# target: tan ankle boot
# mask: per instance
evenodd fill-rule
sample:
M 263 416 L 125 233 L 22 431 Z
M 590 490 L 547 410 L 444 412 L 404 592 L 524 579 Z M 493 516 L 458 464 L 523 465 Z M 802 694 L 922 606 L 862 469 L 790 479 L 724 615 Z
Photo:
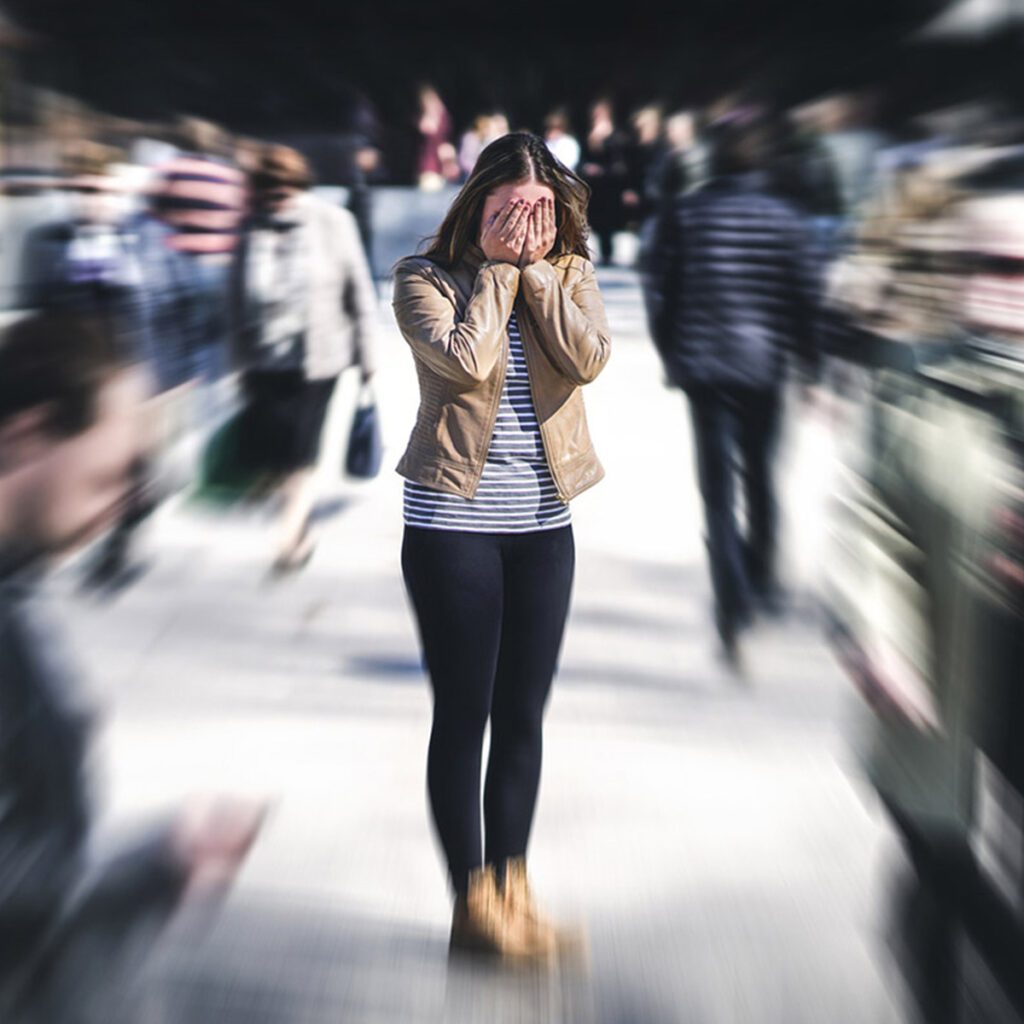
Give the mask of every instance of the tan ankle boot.
M 506 860 L 504 864 L 504 879 L 501 892 L 506 914 L 511 918 L 521 920 L 525 928 L 539 945 L 552 947 L 558 954 L 586 958 L 588 949 L 586 934 L 582 928 L 557 925 L 537 907 L 528 879 L 525 860 L 522 856 Z
M 464 897 L 457 898 L 454 910 L 450 942 L 450 951 L 469 951 L 489 954 L 513 960 L 546 960 L 555 952 L 553 942 L 537 934 L 520 915 L 511 915 L 498 889 L 493 864 L 471 871 L 467 892 Z

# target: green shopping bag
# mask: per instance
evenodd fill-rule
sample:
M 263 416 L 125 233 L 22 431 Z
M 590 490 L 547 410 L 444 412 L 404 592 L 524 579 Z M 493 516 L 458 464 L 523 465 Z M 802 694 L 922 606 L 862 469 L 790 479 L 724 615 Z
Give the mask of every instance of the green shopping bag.
M 245 412 L 243 408 L 228 418 L 211 436 L 204 449 L 200 464 L 199 478 L 192 497 L 201 502 L 222 505 L 233 504 L 250 497 L 266 474 L 246 464 L 242 439 Z

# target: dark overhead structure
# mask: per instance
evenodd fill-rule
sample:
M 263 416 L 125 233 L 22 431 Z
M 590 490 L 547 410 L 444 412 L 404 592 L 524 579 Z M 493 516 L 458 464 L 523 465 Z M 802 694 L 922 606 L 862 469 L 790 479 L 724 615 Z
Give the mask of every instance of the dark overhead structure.
M 632 102 L 656 96 L 693 102 L 706 101 L 751 76 L 770 76 L 778 88 L 803 92 L 830 78 L 862 76 L 885 53 L 945 6 L 943 0 L 761 0 L 630 0 L 614 7 L 582 3 L 508 4 L 461 0 L 333 0 L 204 0 L 204 4 L 154 0 L 9 0 L 6 10 L 21 25 L 50 41 L 29 55 L 25 65 L 34 79 L 120 115 L 148 118 L 186 109 L 243 128 L 327 129 L 343 116 L 353 87 L 373 97 L 384 115 L 399 116 L 409 107 L 416 81 L 431 80 L 447 95 L 457 116 L 472 113 L 482 104 L 503 104 L 515 121 L 533 120 L 555 101 L 577 106 L 604 89 Z

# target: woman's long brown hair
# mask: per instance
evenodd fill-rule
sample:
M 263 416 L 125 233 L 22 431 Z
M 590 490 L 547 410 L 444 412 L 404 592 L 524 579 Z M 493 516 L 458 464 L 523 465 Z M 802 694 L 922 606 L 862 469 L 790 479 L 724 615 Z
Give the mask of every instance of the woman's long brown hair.
M 481 215 L 486 197 L 497 188 L 509 184 L 521 184 L 531 180 L 551 187 L 555 200 L 556 238 L 548 257 L 572 253 L 589 258 L 586 212 L 590 194 L 589 185 L 555 158 L 542 138 L 532 133 L 516 132 L 498 138 L 483 149 L 471 174 L 455 198 L 436 234 L 428 240 L 429 244 L 423 255 L 448 267 L 457 266 L 470 242 L 477 243 Z

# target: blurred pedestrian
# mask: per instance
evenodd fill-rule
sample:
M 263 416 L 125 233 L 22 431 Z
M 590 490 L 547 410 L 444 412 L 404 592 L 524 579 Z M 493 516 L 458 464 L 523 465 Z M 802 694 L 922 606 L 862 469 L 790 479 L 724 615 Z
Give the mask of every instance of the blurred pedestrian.
M 658 192 L 658 174 L 668 148 L 665 137 L 662 109 L 656 105 L 649 105 L 636 110 L 631 119 L 631 131 L 627 148 L 627 177 L 623 194 L 626 226 L 634 230 L 639 230 L 641 223 L 656 209 Z
M 224 366 L 225 303 L 223 246 L 234 246 L 235 229 L 226 230 L 224 217 L 236 222 L 241 210 L 241 194 L 228 167 L 228 185 L 212 180 L 225 173 L 217 163 L 191 156 L 164 163 L 155 176 L 143 210 L 123 221 L 111 222 L 110 175 L 104 188 L 77 177 L 71 180 L 83 193 L 89 216 L 79 215 L 77 234 L 92 242 L 87 246 L 75 241 L 68 249 L 70 257 L 83 252 L 85 258 L 60 263 L 78 278 L 72 286 L 49 284 L 45 307 L 114 314 L 118 332 L 147 366 L 155 387 L 153 417 L 163 428 L 150 434 L 151 445 L 140 451 L 131 495 L 122 508 L 121 520 L 91 558 L 83 583 L 101 592 L 113 592 L 136 580 L 145 567 L 136 542 L 141 527 L 165 497 L 192 481 L 179 460 L 191 436 L 212 429 L 217 412 L 216 388 Z M 117 239 L 116 262 L 111 262 L 111 245 L 106 260 L 97 259 L 97 241 L 110 232 Z
M 657 173 L 657 188 L 659 203 L 671 203 L 676 197 L 699 187 L 707 177 L 709 153 L 698 132 L 697 117 L 692 111 L 682 110 L 667 116 L 665 123 L 665 136 L 666 146 Z
M 314 550 L 312 514 L 315 498 L 315 474 L 324 422 L 340 373 L 358 364 L 363 385 L 369 384 L 376 367 L 375 327 L 377 304 L 376 292 L 352 213 L 312 194 L 309 168 L 301 153 L 284 146 L 270 146 L 265 153 L 254 181 L 254 214 L 246 224 L 231 281 L 231 317 L 236 365 L 241 369 L 245 401 L 243 437 L 248 465 L 262 469 L 279 481 L 283 499 L 280 540 L 273 570 L 283 573 L 303 567 Z
M 698 138 L 694 113 L 687 111 L 677 111 L 664 120 L 664 144 L 659 150 L 645 180 L 645 216 L 640 228 L 637 266 L 642 275 L 646 271 L 660 215 L 673 205 L 678 197 L 699 187 L 707 177 L 707 149 Z
M 220 378 L 225 371 L 227 352 L 226 293 L 227 275 L 245 211 L 245 181 L 242 172 L 230 162 L 228 141 L 216 125 L 194 118 L 183 118 L 179 133 L 179 153 L 157 169 L 158 214 L 170 230 L 166 245 L 187 257 L 180 265 L 192 278 L 187 286 L 192 296 L 189 312 L 193 335 L 188 352 L 189 376 L 208 386 Z
M 186 895 L 228 883 L 255 838 L 262 810 L 231 801 L 198 804 L 147 831 L 140 841 L 99 863 L 88 854 L 95 818 L 86 772 L 87 744 L 95 716 L 80 686 L 77 670 L 64 652 L 59 629 L 48 619 L 40 585 L 50 564 L 79 548 L 114 523 L 132 484 L 134 466 L 147 426 L 142 413 L 146 379 L 125 358 L 107 324 L 68 314 L 36 313 L 14 324 L 0 342 L 0 807 L 0 1016 L 3 1020 L 72 1024 L 109 1024 L 116 1019 L 139 1020 L 135 1013 L 119 1018 L 114 1012 L 150 939 Z
M 556 668 L 569 603 L 576 555 L 568 502 L 605 475 L 589 438 L 581 388 L 596 378 L 610 357 L 610 334 L 586 243 L 587 186 L 554 158 L 540 136 L 514 132 L 486 147 L 424 255 L 407 257 L 396 265 L 393 304 L 399 328 L 413 351 L 421 392 L 418 418 L 397 470 L 405 479 L 402 566 L 435 699 L 427 772 L 431 808 L 456 896 L 451 948 L 478 948 L 509 957 L 548 957 L 571 938 L 540 914 L 527 887 L 525 861 L 540 776 L 543 713 Z M 482 743 L 489 720 L 491 741 L 483 798 L 484 840 L 480 815 Z
M 417 130 L 419 137 L 416 172 L 418 186 L 424 191 L 435 191 L 443 187 L 445 183 L 457 180 L 458 176 L 457 154 L 452 143 L 453 127 L 448 110 L 436 89 L 428 83 L 420 86 L 418 96 Z
M 820 270 L 823 280 L 827 274 L 830 263 L 841 255 L 846 242 L 849 221 L 834 153 L 826 146 L 820 105 L 813 105 L 792 110 L 789 120 L 788 144 L 780 155 L 778 170 L 782 190 L 806 211 L 810 218 L 819 252 Z
M 692 416 L 698 476 L 705 509 L 706 536 L 715 601 L 715 621 L 725 654 L 735 664 L 739 655 L 738 637 L 751 620 L 756 602 L 775 609 L 779 598 L 776 558 L 777 520 L 773 460 L 780 423 L 783 385 L 788 355 L 794 354 L 808 379 L 817 371 L 816 276 L 804 221 L 791 205 L 771 193 L 766 172 L 773 137 L 765 119 L 751 112 L 720 124 L 714 137 L 711 180 L 694 193 L 681 197 L 660 216 L 645 282 L 650 330 L 670 382 L 686 391 Z M 733 476 L 735 463 L 741 463 L 747 525 L 746 534 L 741 533 L 736 516 Z
M 22 305 L 31 309 L 106 318 L 122 347 L 157 368 L 146 316 L 146 264 L 140 261 L 133 221 L 124 217 L 122 189 L 114 171 L 113 154 L 105 147 L 87 141 L 69 155 L 62 189 L 71 199 L 70 217 L 42 225 L 27 236 L 22 260 Z M 134 469 L 135 484 L 121 511 L 120 523 L 95 553 L 82 580 L 87 587 L 105 589 L 123 586 L 142 571 L 132 543 L 138 529 L 156 506 L 149 470 L 148 453 L 141 452 Z
M 69 199 L 69 216 L 40 225 L 26 235 L 22 254 L 20 306 L 29 309 L 72 312 L 113 317 L 120 331 L 132 332 L 136 280 L 132 258 L 130 235 L 125 230 L 121 191 L 113 166 L 114 152 L 95 143 L 86 143 L 68 156 L 59 190 Z
M 578 140 L 571 134 L 569 117 L 567 111 L 563 108 L 557 108 L 550 113 L 545 120 L 545 140 L 554 157 L 572 171 L 576 171 L 580 161 L 581 152 Z
M 348 190 L 347 207 L 356 219 L 368 265 L 373 268 L 373 182 L 381 172 L 382 162 L 379 119 L 373 103 L 362 93 L 354 90 L 345 97 L 343 125 L 337 140 L 341 153 L 341 173 L 337 182 Z
M 461 140 L 458 157 L 460 169 L 466 178 L 470 175 L 481 152 L 490 143 L 508 133 L 509 129 L 508 119 L 503 113 L 497 112 L 480 115 L 476 118 L 472 128 L 464 134 Z
M 623 194 L 627 187 L 628 165 L 628 137 L 615 126 L 612 103 L 607 99 L 598 99 L 591 108 L 591 123 L 584 145 L 580 173 L 591 189 L 589 209 L 590 225 L 599 240 L 601 264 L 608 265 L 612 264 L 615 233 L 623 229 L 625 222 Z

